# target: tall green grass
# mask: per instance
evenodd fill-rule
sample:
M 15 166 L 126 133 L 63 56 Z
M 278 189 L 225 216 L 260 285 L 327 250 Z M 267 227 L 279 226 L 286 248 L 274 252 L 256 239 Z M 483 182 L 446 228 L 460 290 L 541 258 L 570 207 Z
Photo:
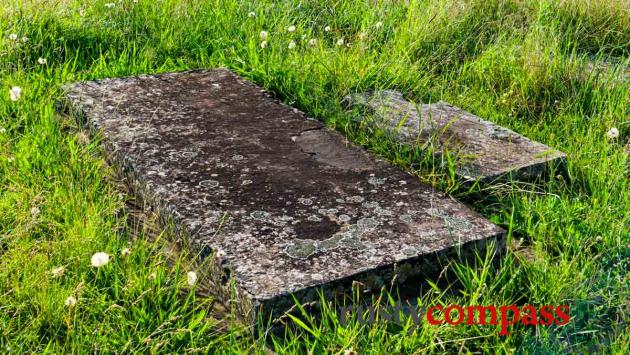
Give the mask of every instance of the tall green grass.
M 629 126 L 630 83 L 619 78 L 630 59 L 629 5 L 624 1 L 409 1 L 262 1 L 249 3 L 229 0 L 199 2 L 167 0 L 106 2 L 2 0 L 0 30 L 0 184 L 0 351 L 104 352 L 265 352 L 265 347 L 280 351 L 306 353 L 357 351 L 378 353 L 461 352 L 552 352 L 567 351 L 622 352 L 630 346 L 628 333 L 630 200 Z M 128 228 L 125 201 L 95 141 L 91 141 L 73 120 L 55 112 L 62 84 L 79 80 L 210 67 L 224 66 L 276 93 L 280 98 L 343 131 L 356 142 L 469 203 L 488 218 L 512 231 L 509 251 L 497 268 L 482 257 L 473 265 L 450 265 L 451 276 L 418 288 L 422 304 L 570 304 L 572 321 L 564 327 L 516 328 L 503 338 L 493 327 L 456 327 L 424 325 L 412 332 L 389 325 L 362 326 L 356 320 L 342 326 L 335 311 L 326 308 L 321 319 L 303 313 L 301 322 L 282 333 L 251 338 L 238 331 L 225 332 L 208 314 L 212 299 L 198 293 L 200 285 L 188 286 L 185 273 L 196 268 L 191 256 L 182 255 L 171 263 L 163 242 L 150 242 L 144 232 Z M 433 161 L 425 154 L 392 144 L 380 132 L 372 132 L 342 109 L 341 100 L 347 93 L 382 88 L 395 88 L 420 103 L 444 100 L 568 153 L 567 177 L 552 177 L 537 185 L 503 184 L 472 192 L 461 187 L 449 174 L 448 162 Z M 111 263 L 97 270 L 90 265 L 90 255 L 101 250 L 111 255 Z M 23 88 L 20 100 L 11 102 L 8 90 L 15 85 Z M 601 71 L 588 70 L 587 63 L 615 62 Z M 269 32 L 267 48 L 261 48 L 260 31 Z M 67 270 L 62 277 L 53 277 L 51 271 L 62 265 Z M 621 135 L 613 140 L 606 133 L 613 126 Z M 72 308 L 63 304 L 70 295 L 78 300 Z M 132 253 L 124 257 L 120 253 L 127 247 Z M 287 48 L 292 39 L 297 48 Z

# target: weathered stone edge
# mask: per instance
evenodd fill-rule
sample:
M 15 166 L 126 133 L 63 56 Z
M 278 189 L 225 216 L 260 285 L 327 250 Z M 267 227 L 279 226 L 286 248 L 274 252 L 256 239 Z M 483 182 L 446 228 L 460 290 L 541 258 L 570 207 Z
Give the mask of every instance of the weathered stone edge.
M 512 130 L 496 124 L 496 123 L 479 118 L 484 124 L 499 127 L 503 130 L 512 134 L 520 136 L 530 141 L 547 147 L 552 153 L 533 164 L 524 164 L 515 166 L 507 172 L 481 176 L 474 178 L 469 176 L 465 173 L 456 169 L 456 176 L 467 184 L 477 183 L 486 185 L 495 182 L 515 181 L 530 182 L 538 178 L 555 169 L 561 172 L 566 171 L 567 156 L 566 154 L 542 143 L 535 141 Z M 372 96 L 376 91 L 357 93 L 346 95 L 342 101 L 342 105 L 348 110 L 355 108 L 362 112 L 366 112 L 374 115 L 374 111 L 371 109 L 362 95 Z M 390 130 L 377 124 L 378 121 L 372 120 L 368 121 L 368 123 L 386 131 L 395 140 L 404 145 L 410 146 L 414 143 L 406 141 Z M 476 116 L 471 113 L 453 105 L 445 101 L 439 101 L 432 104 L 438 104 L 447 105 L 465 112 L 473 116 Z M 451 153 L 446 150 L 444 151 L 434 151 L 434 157 L 439 158 Z M 404 100 L 400 92 L 394 91 L 396 93 Z

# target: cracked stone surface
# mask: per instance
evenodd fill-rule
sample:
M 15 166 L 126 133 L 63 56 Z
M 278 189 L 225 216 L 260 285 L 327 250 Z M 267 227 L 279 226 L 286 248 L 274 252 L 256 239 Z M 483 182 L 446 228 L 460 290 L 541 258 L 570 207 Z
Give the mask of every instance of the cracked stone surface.
M 489 239 L 503 244 L 504 231 L 464 205 L 350 143 L 342 136 L 303 114 L 272 99 L 258 87 L 224 69 L 208 70 L 104 80 L 73 84 L 66 87 L 70 109 L 85 118 L 92 129 L 102 135 L 110 158 L 135 185 L 134 192 L 169 216 L 182 230 L 181 236 L 193 246 L 208 250 L 224 274 L 219 280 L 232 279 L 239 299 L 252 308 L 240 311 L 248 318 L 260 310 L 265 314 L 278 314 L 293 305 L 292 292 L 303 302 L 314 298 L 318 289 L 345 290 L 353 280 L 375 287 L 393 278 L 422 272 L 437 265 L 434 256 L 483 249 Z
M 459 177 L 472 181 L 489 182 L 509 175 L 514 180 L 530 180 L 542 174 L 550 165 L 563 163 L 567 155 L 545 145 L 531 140 L 513 131 L 482 119 L 470 113 L 444 102 L 417 105 L 404 99 L 402 93 L 392 90 L 385 90 L 347 96 L 344 101 L 347 105 L 361 108 L 371 114 L 374 119 L 373 123 L 391 134 L 402 143 L 414 146 L 432 145 L 439 155 L 447 151 L 457 157 L 456 172 Z

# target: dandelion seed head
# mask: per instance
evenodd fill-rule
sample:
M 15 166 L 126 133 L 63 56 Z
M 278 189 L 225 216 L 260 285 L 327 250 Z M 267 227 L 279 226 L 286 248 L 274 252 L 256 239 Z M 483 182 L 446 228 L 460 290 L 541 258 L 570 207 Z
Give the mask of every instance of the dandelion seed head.
M 37 64 L 43 65 L 47 64 L 47 60 L 44 58 L 40 57 L 41 58 L 38 58 L 37 62 L 39 63 Z
M 19 100 L 21 96 L 22 90 L 20 87 L 14 86 L 9 90 L 11 102 L 12 101 L 17 101 Z
M 384 24 L 380 21 L 376 23 L 375 26 L 377 29 L 381 28 L 383 25 Z
M 24 35 L 21 39 L 21 42 L 25 43 L 29 41 L 29 38 L 25 36 Z
M 260 32 L 260 36 L 259 34 L 261 40 L 267 40 L 268 38 L 268 32 L 263 30 L 263 31 Z
M 110 258 L 108 254 L 104 252 L 99 252 L 94 254 L 91 258 L 91 265 L 94 267 L 101 267 L 109 263 L 109 258 Z
M 0 127 L 0 133 L 2 134 L 6 133 L 6 129 L 4 127 Z
M 317 44 L 317 39 L 313 38 L 309 40 L 308 44 L 311 46 L 316 46 Z
M 296 46 L 296 42 L 292 40 L 292 41 L 289 42 L 288 47 L 290 49 L 294 49 Z
M 18 39 L 18 35 L 14 33 L 10 33 L 12 34 L 9 34 L 8 38 L 10 39 L 8 40 L 16 41 Z
M 619 137 L 619 130 L 615 127 L 613 127 L 608 130 L 607 135 L 609 139 L 615 139 Z
M 260 47 L 264 49 L 265 48 L 266 48 L 268 44 L 267 41 L 263 41 L 260 43 Z
M 324 29 L 325 32 L 327 32 L 331 31 L 331 27 L 330 26 L 326 26 Z
M 75 297 L 71 296 L 68 297 L 67 297 L 64 303 L 66 307 L 71 307 L 77 304 L 77 300 Z
M 34 206 L 30 208 L 30 213 L 33 218 L 35 218 L 39 215 L 41 211 L 40 210 L 37 206 Z
M 149 279 L 151 280 L 155 280 L 157 278 L 157 274 L 155 271 L 153 272 L 149 275 Z
M 249 12 L 248 14 L 248 18 L 249 17 L 251 18 L 256 17 L 256 13 L 252 11 L 253 12 Z
M 187 274 L 187 282 L 189 286 L 194 286 L 197 281 L 197 275 L 195 271 L 189 271 Z
M 345 39 L 341 38 L 337 40 L 336 43 L 337 46 L 343 46 L 344 44 L 344 40 Z
M 105 6 L 105 7 L 109 9 L 111 9 L 115 7 L 115 3 L 107 3 L 103 5 Z
M 289 26 L 287 29 L 288 32 L 295 32 L 296 28 L 296 27 L 292 25 L 293 26 Z
M 52 276 L 55 278 L 61 277 L 65 272 L 66 270 L 64 266 L 58 266 L 60 267 L 53 268 L 51 271 Z
M 125 248 L 121 250 L 121 254 L 123 257 L 127 256 L 131 254 L 131 252 L 129 248 Z

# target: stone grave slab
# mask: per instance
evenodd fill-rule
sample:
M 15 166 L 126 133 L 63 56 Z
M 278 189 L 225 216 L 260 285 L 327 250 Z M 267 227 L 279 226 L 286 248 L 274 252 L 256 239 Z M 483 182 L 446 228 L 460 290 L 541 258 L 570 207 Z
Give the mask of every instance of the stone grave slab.
M 457 159 L 456 172 L 459 177 L 469 181 L 490 182 L 500 178 L 508 177 L 517 180 L 530 180 L 541 175 L 550 165 L 563 163 L 567 155 L 545 145 L 531 140 L 515 132 L 480 118 L 468 112 L 444 102 L 417 105 L 404 99 L 402 93 L 392 90 L 384 90 L 368 93 L 356 94 L 347 96 L 344 101 L 350 107 L 358 107 L 370 113 L 374 119 L 372 123 L 390 133 L 401 143 L 416 146 L 432 144 L 439 156 L 447 151 Z
M 484 249 L 488 241 L 493 240 L 499 248 L 504 246 L 504 231 L 467 207 L 384 161 L 351 144 L 340 134 L 271 98 L 258 87 L 225 69 L 216 69 L 112 79 L 72 84 L 66 87 L 70 110 L 84 117 L 91 128 L 100 134 L 111 160 L 132 183 L 132 191 L 176 224 L 179 236 L 214 260 L 204 272 L 218 299 L 226 302 L 235 297 L 236 314 L 248 321 L 255 321 L 258 314 L 277 316 L 294 305 L 293 296 L 304 302 L 314 299 L 318 290 L 335 294 L 347 290 L 353 282 L 376 289 L 385 282 L 428 271 L 437 266 L 437 258 Z

